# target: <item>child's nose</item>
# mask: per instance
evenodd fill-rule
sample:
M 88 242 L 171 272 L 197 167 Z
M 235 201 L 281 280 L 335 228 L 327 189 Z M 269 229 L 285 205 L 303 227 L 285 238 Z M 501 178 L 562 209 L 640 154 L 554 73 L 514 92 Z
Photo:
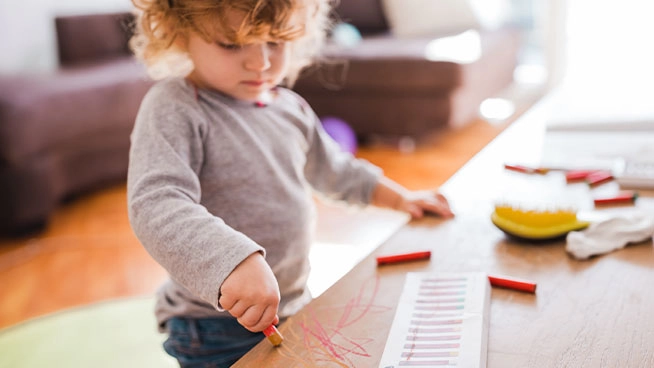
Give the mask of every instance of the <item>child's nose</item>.
M 252 45 L 249 51 L 245 63 L 245 67 L 250 70 L 260 71 L 268 69 L 271 65 L 270 60 L 269 50 L 266 43 Z

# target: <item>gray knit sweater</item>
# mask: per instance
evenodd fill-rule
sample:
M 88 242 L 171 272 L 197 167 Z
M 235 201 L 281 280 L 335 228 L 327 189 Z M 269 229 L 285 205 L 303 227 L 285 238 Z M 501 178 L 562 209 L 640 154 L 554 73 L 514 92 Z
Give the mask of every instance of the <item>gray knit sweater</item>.
M 368 204 L 381 173 L 379 169 L 340 150 L 323 130 L 318 119 L 303 99 L 288 89 L 280 88 L 272 102 L 263 107 L 208 90 L 197 90 L 184 79 L 176 78 L 156 83 L 143 100 L 132 135 L 128 179 L 128 201 L 130 222 L 137 237 L 154 259 L 168 271 L 170 279 L 158 292 L 156 316 L 160 325 L 172 316 L 203 317 L 230 316 L 218 310 L 218 295 L 221 284 L 234 268 L 253 252 L 263 252 L 277 279 L 281 292 L 280 317 L 287 317 L 295 313 L 311 299 L 306 284 L 309 271 L 308 257 L 315 219 L 313 191 L 351 203 Z

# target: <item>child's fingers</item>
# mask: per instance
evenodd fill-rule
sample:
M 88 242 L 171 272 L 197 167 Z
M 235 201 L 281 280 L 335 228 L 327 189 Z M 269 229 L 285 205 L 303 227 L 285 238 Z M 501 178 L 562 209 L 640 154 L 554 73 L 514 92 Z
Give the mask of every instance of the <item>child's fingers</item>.
M 432 207 L 428 210 L 429 212 L 445 218 L 449 218 L 454 216 L 454 215 L 449 207 L 445 205 L 439 205 Z
M 434 195 L 437 201 L 446 205 L 449 207 L 449 203 L 446 197 L 440 193 L 438 192 L 437 191 Z
M 266 302 L 264 296 L 260 299 L 256 300 L 239 299 L 234 302 L 228 296 L 223 295 L 220 300 L 221 304 L 226 311 L 236 318 L 239 323 L 252 332 L 258 332 L 279 321 L 277 314 L 278 303 L 273 299 Z
M 231 295 L 227 294 L 221 294 L 219 300 L 220 307 L 225 310 L 230 311 L 233 309 L 238 300 Z
M 425 209 L 430 212 L 431 212 L 443 217 L 449 217 L 453 216 L 453 214 L 448 204 L 446 203 L 441 202 L 437 202 L 435 203 L 429 203 L 428 208 Z
M 416 219 L 421 218 L 424 214 L 424 210 L 423 212 L 422 206 L 416 203 L 411 203 L 411 202 L 407 204 L 406 211 L 410 214 L 412 218 Z
M 247 310 L 251 307 L 251 304 L 247 303 L 242 300 L 238 300 L 238 301 L 228 308 L 224 306 L 223 306 L 225 310 L 227 310 L 230 314 L 236 318 L 239 318 L 245 314 Z
M 252 305 L 239 316 L 237 317 L 237 321 L 244 327 L 252 332 L 257 332 L 268 326 L 262 327 L 260 330 L 256 331 L 257 324 L 261 321 L 265 307 L 260 305 Z
M 275 319 L 280 300 L 279 290 L 276 279 L 272 271 L 260 253 L 253 253 L 237 266 L 221 285 L 219 302 L 221 307 L 237 319 L 239 323 L 252 332 L 258 332 L 268 327 Z
M 276 313 L 276 308 L 269 306 L 263 306 L 260 305 L 249 308 L 238 320 L 238 322 L 251 332 L 261 332 L 272 324 L 278 323 L 279 320 Z
M 427 198 L 420 199 L 414 202 L 415 205 L 419 206 L 421 210 L 435 214 L 439 216 L 446 217 L 452 217 L 453 214 L 448 203 L 446 199 L 443 195 L 437 193 Z M 413 211 L 410 211 L 412 214 L 413 216 Z

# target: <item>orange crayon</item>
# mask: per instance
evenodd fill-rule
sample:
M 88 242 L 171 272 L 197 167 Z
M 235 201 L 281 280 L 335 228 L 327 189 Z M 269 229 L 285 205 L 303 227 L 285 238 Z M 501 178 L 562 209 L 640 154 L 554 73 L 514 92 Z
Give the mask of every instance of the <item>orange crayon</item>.
M 280 346 L 283 341 L 283 337 L 276 327 L 274 325 L 270 325 L 269 327 L 263 330 L 264 334 L 274 347 L 275 346 Z

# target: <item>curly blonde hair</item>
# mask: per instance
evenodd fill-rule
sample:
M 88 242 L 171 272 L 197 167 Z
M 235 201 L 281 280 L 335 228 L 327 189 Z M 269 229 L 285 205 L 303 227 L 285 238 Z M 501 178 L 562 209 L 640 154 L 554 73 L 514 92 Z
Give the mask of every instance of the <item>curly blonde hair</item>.
M 155 79 L 160 79 L 172 76 L 185 76 L 194 68 L 185 48 L 185 40 L 192 33 L 196 33 L 208 42 L 213 42 L 216 34 L 221 34 L 231 42 L 240 44 L 269 38 L 292 41 L 292 61 L 284 82 L 288 85 L 292 85 L 303 68 L 313 63 L 318 58 L 325 40 L 326 32 L 331 25 L 329 15 L 331 8 L 331 0 L 131 0 L 135 7 L 136 19 L 135 33 L 130 41 L 130 47 L 135 54 L 146 66 L 151 77 Z M 231 11 L 237 11 L 245 14 L 243 22 L 237 30 L 228 27 L 226 14 Z M 296 17 L 300 17 L 299 22 L 293 21 Z

